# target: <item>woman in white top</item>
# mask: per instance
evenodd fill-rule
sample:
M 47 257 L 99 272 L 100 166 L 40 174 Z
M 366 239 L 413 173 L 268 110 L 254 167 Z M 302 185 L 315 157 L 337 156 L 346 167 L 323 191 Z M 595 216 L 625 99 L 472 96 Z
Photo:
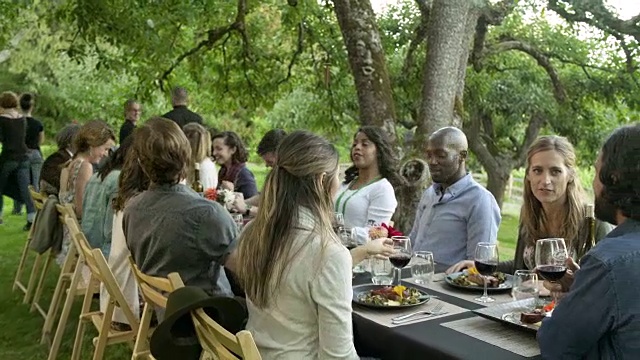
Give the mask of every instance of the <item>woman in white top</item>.
M 394 214 L 397 204 L 394 190 L 392 183 L 399 183 L 397 164 L 391 144 L 385 131 L 381 128 L 370 126 L 361 127 L 354 137 L 351 153 L 352 166 L 346 170 L 346 177 L 335 198 L 334 208 L 335 212 L 344 214 L 344 227 L 354 229 L 359 243 L 364 243 L 368 235 L 368 223 L 370 219 L 379 224 L 388 224 Z
M 283 140 L 277 152 L 277 163 L 267 177 L 257 216 L 240 235 L 237 250 L 225 264 L 237 275 L 246 293 L 249 316 L 247 328 L 252 334 L 264 360 L 335 359 L 359 359 L 354 346 L 351 315 L 352 287 L 351 256 L 332 230 L 332 197 L 339 187 L 338 172 L 338 154 L 334 146 L 322 138 L 306 131 L 295 131 Z
M 205 190 L 210 188 L 217 189 L 218 181 L 218 171 L 214 163 L 211 158 L 211 138 L 209 132 L 201 125 L 197 123 L 189 123 L 182 128 L 191 146 L 191 161 L 189 165 L 187 184 L 189 185 L 195 181 L 195 164 L 199 164 L 199 180 Z

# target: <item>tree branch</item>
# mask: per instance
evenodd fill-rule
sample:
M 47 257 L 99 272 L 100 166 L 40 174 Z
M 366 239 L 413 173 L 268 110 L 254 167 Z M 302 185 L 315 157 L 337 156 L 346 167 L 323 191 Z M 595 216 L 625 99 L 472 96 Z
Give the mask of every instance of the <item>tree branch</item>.
M 281 85 L 283 83 L 288 81 L 291 77 L 292 73 L 292 69 L 297 59 L 304 49 L 304 33 L 305 29 L 304 24 L 304 18 L 297 26 L 298 33 L 297 40 L 297 46 L 295 51 L 293 54 L 288 66 L 287 76 L 279 81 L 278 81 L 277 85 Z
M 532 116 L 527 127 L 523 141 L 521 145 L 518 149 L 514 158 L 516 162 L 516 167 L 521 167 L 525 163 L 527 151 L 533 142 L 538 137 L 540 130 L 546 121 L 546 120 L 542 114 L 536 111 Z
M 415 0 L 421 14 L 420 23 L 416 29 L 414 30 L 413 37 L 410 42 L 408 48 L 403 65 L 401 74 L 408 74 L 413 66 L 415 62 L 414 54 L 419 46 L 424 43 L 427 37 L 427 30 L 430 13 L 430 3 L 426 0 Z

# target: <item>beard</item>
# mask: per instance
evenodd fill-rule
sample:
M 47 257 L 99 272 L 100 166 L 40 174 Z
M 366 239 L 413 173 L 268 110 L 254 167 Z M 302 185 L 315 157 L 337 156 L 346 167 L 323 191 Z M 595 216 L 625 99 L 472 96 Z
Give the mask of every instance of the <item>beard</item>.
M 601 196 L 595 195 L 595 217 L 600 220 L 609 223 L 613 225 L 617 225 L 616 216 L 617 212 L 617 208 L 605 198 Z

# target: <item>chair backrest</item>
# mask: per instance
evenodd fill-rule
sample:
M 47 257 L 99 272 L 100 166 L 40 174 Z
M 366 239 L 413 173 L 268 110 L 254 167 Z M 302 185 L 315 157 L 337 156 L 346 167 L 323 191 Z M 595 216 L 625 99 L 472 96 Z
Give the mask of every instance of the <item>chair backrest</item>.
M 40 210 L 44 207 L 44 203 L 45 203 L 48 197 L 45 195 L 35 190 L 35 188 L 31 185 L 29 185 L 29 192 L 32 200 L 36 209 Z
M 85 236 L 82 232 L 76 219 L 66 216 L 65 223 L 69 229 L 72 240 L 78 251 L 81 261 L 77 266 L 81 266 L 82 262 L 88 266 L 91 272 L 93 278 L 101 282 L 107 291 L 110 297 L 110 301 L 113 302 L 116 307 L 120 308 L 127 319 L 132 330 L 137 332 L 139 327 L 139 319 L 134 315 L 132 310 L 129 306 L 101 250 L 91 248 Z
M 80 228 L 78 220 L 72 205 L 70 204 L 57 204 L 56 207 L 58 211 L 60 220 L 61 222 L 62 223 L 66 225 L 66 217 L 73 219 L 78 226 L 76 227 Z
M 137 282 L 141 293 L 145 301 L 146 302 L 160 308 L 166 308 L 168 294 L 172 292 L 174 288 L 169 278 L 157 277 L 152 276 L 142 273 L 137 266 L 131 256 L 129 256 L 129 262 Z M 168 276 L 176 276 L 182 281 L 176 273 L 172 273 Z
M 221 360 L 233 360 L 237 359 L 252 360 L 262 360 L 254 340 L 250 332 L 245 330 L 241 331 L 234 335 L 212 319 L 203 309 L 197 309 L 192 312 L 192 317 L 199 341 L 204 350 L 208 351 Z

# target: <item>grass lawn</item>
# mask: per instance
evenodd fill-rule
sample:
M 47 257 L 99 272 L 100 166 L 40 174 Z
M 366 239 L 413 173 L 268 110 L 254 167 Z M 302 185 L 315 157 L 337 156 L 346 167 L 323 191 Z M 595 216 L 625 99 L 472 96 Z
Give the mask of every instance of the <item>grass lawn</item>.
M 19 216 L 11 215 L 12 205 L 11 199 L 5 197 L 4 208 L 4 225 L 0 225 L 0 329 L 0 360 L 38 360 L 47 358 L 48 350 L 45 345 L 40 345 L 41 330 L 44 320 L 36 313 L 30 313 L 27 305 L 22 304 L 22 292 L 11 292 L 12 283 L 27 233 L 22 231 L 25 221 L 25 215 Z M 500 244 L 500 260 L 507 260 L 513 257 L 517 235 L 518 219 L 511 206 L 504 208 L 509 209 L 509 213 L 503 214 L 501 227 L 498 236 Z M 78 298 L 69 319 L 58 358 L 63 359 L 70 359 L 81 302 Z M 104 359 L 122 360 L 129 359 L 132 354 L 126 345 L 109 346 Z M 58 272 L 58 265 L 52 264 L 43 295 L 43 303 L 48 304 L 57 280 Z M 82 359 L 90 358 L 94 348 L 90 345 L 91 338 L 97 334 L 90 325 L 86 327 Z M 263 184 L 267 171 L 263 166 L 251 165 L 251 169 L 255 174 L 258 184 Z M 93 308 L 98 308 L 97 301 L 94 301 Z M 30 262 L 27 266 L 27 273 L 31 266 Z M 28 260 L 33 259 L 32 254 Z

